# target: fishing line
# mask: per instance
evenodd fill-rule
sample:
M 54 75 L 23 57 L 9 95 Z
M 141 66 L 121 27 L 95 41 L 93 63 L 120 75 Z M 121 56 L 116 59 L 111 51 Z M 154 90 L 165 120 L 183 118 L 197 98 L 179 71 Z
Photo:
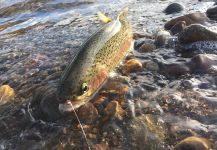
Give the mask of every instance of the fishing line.
M 71 102 L 69 102 L 69 103 L 72 108 L 77 120 L 78 120 L 78 122 L 81 127 L 82 132 L 84 136 L 85 140 L 89 150 L 91 150 L 90 146 L 87 140 L 86 134 L 81 123 L 79 118 Z

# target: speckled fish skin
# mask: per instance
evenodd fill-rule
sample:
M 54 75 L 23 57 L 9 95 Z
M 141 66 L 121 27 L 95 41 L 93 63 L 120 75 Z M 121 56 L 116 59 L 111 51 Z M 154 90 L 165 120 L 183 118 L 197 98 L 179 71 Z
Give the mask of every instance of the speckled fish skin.
M 120 14 L 117 19 L 107 24 L 102 28 L 91 36 L 83 45 L 79 53 L 74 60 L 72 60 L 64 72 L 60 81 L 58 88 L 58 94 L 60 103 L 64 103 L 68 100 L 70 100 L 74 107 L 77 108 L 89 101 L 100 88 L 105 81 L 108 76 L 121 61 L 130 49 L 132 45 L 132 31 L 130 25 L 125 19 L 127 12 L 127 8 L 125 8 Z M 81 89 L 84 82 L 87 86 L 87 90 L 83 93 Z

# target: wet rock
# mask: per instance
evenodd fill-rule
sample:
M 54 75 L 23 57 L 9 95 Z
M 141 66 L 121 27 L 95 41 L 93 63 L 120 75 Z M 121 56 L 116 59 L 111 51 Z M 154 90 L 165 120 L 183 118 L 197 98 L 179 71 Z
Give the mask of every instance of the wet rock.
M 163 64 L 160 71 L 163 75 L 164 74 L 169 77 L 177 77 L 191 72 L 190 68 L 189 67 L 182 63 L 174 63 L 172 64 Z
M 199 41 L 217 41 L 217 32 L 208 28 L 205 26 L 197 24 L 193 24 L 195 25 L 192 25 L 184 29 L 184 31 L 180 32 L 178 36 L 178 41 L 182 44 L 187 44 Z
M 186 26 L 188 26 L 192 24 L 204 24 L 209 21 L 209 19 L 206 15 L 205 13 L 196 12 L 194 13 L 189 14 L 179 17 L 175 18 L 167 22 L 164 27 L 166 30 L 170 30 L 175 24 L 181 21 L 185 21 L 186 22 Z
M 208 57 L 204 54 L 199 54 L 195 56 L 187 63 L 186 62 L 187 66 L 189 66 L 191 68 L 192 72 L 208 72 L 209 70 L 212 66 L 213 64 L 214 66 L 214 61 Z
M 40 132 L 35 131 L 37 132 L 31 131 L 25 131 L 28 132 L 24 134 L 23 137 L 28 140 L 39 141 L 43 140 L 42 139 L 42 137 L 40 133 Z
M 147 70 L 152 71 L 158 71 L 159 70 L 159 66 L 156 62 L 150 61 L 146 63 L 145 62 L 144 66 Z
M 156 49 L 156 47 L 154 43 L 154 41 L 151 41 L 143 43 L 139 49 L 137 50 L 142 53 L 149 52 L 150 52 Z
M 145 148 L 150 150 L 154 150 L 158 149 L 159 150 L 163 150 L 164 148 L 162 139 L 164 136 L 164 130 L 161 125 L 161 123 L 158 123 L 154 121 L 154 117 L 148 116 L 149 115 L 145 116 L 143 116 L 145 115 L 141 116 L 134 118 L 127 123 L 124 127 L 126 128 L 125 133 L 126 134 L 125 137 L 127 137 L 126 142 L 128 149 L 137 149 L 141 150 Z
M 94 105 L 93 104 L 88 102 L 89 103 L 87 103 L 79 108 L 78 111 L 78 116 L 81 122 L 87 124 L 93 124 L 98 118 L 98 112 Z
M 95 144 L 94 147 L 95 150 L 109 150 L 109 148 L 107 144 L 105 143 L 101 143 L 99 144 Z
M 133 34 L 133 39 L 136 40 L 140 39 L 141 38 L 145 38 L 152 39 L 155 38 L 151 35 L 147 33 L 146 34 L 134 33 Z
M 178 3 L 173 3 L 168 6 L 167 7 L 163 12 L 167 14 L 168 15 L 169 14 L 173 14 L 178 13 L 184 10 L 184 6 Z
M 99 95 L 93 103 L 95 107 L 99 108 L 100 107 L 105 103 L 107 98 L 105 96 L 101 95 Z
M 112 101 L 106 106 L 105 110 L 106 118 L 103 118 L 106 120 L 112 118 L 119 119 L 117 120 L 122 120 L 124 115 L 124 110 L 123 110 L 118 102 L 119 101 Z
M 45 149 L 45 142 L 42 141 L 40 142 L 35 141 L 31 140 L 24 140 L 26 141 L 22 141 L 18 144 L 17 144 L 15 149 L 19 150 L 30 149 L 32 150 Z
M 167 44 L 167 41 L 170 36 L 171 36 L 169 32 L 164 30 L 160 30 L 157 34 L 155 39 L 155 43 L 157 47 L 161 47 L 166 45 L 164 44 Z
M 13 88 L 12 88 L 8 85 L 3 85 L 1 86 L 0 87 L 0 105 L 4 104 L 8 102 L 12 102 L 10 101 L 13 100 L 15 96 L 15 92 Z
M 184 21 L 179 21 L 181 22 L 177 22 L 170 30 L 172 34 L 173 35 L 174 35 L 183 31 L 186 27 L 186 22 Z
M 207 16 L 212 20 L 216 20 L 217 22 L 217 6 L 210 8 L 206 11 Z
M 143 66 L 142 68 L 142 64 L 139 60 L 135 59 L 131 59 L 129 60 L 122 66 L 121 70 L 124 75 L 128 75 L 130 73 L 142 70 Z
M 60 118 L 62 115 L 59 110 L 59 104 L 55 89 L 48 87 L 42 87 L 38 88 L 33 96 L 30 107 L 32 111 L 33 115 L 35 119 L 40 119 L 48 121 L 54 121 Z
M 193 136 L 191 137 L 189 137 L 181 141 L 175 146 L 174 150 L 188 150 L 186 149 L 191 150 L 207 150 L 211 149 L 211 147 L 210 143 L 207 139 Z

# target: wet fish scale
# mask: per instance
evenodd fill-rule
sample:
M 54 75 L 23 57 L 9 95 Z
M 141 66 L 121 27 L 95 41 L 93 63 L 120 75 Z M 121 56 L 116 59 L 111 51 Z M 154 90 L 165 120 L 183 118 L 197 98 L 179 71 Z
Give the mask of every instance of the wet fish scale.
M 71 61 L 65 72 L 64 72 L 59 84 L 58 91 L 59 99 L 61 103 L 63 103 L 68 100 L 70 100 L 76 109 L 92 98 L 94 94 L 98 91 L 106 79 L 108 75 L 120 62 L 126 54 L 130 48 L 132 43 L 132 33 L 130 24 L 125 20 L 126 13 L 126 9 L 121 12 L 117 19 L 104 26 L 104 27 L 90 37 L 85 43 L 81 49 L 81 52 L 77 55 L 76 59 Z

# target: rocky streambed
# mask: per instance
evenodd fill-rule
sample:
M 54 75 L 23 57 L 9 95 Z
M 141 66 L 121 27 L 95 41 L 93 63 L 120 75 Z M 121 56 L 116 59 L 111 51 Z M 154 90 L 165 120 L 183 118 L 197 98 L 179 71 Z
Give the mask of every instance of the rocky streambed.
M 217 103 L 216 90 L 217 80 L 216 71 L 217 57 L 216 53 L 217 47 L 217 34 L 216 23 L 217 10 L 214 2 L 192 1 L 147 1 L 133 0 L 131 1 L 107 1 L 103 2 L 93 1 L 71 2 L 27 1 L 22 1 L 10 5 L 6 3 L 0 10 L 1 21 L 0 30 L 0 74 L 0 120 L 0 149 L 88 149 L 88 146 L 92 149 L 151 149 L 155 150 L 162 149 L 173 149 L 182 150 L 186 149 L 199 150 L 217 149 Z M 98 20 L 96 13 L 101 10 L 113 18 L 124 4 L 129 6 L 129 19 L 132 23 L 135 42 L 133 52 L 129 54 L 120 66 L 116 70 L 117 75 L 110 78 L 100 91 L 96 97 L 85 105 L 76 110 L 82 126 L 78 122 L 74 112 L 62 115 L 58 110 L 58 103 L 51 96 L 69 59 L 74 56 L 84 40 L 103 24 Z M 49 101 L 42 101 L 45 96 L 51 97 Z M 24 11 L 16 12 L 21 6 Z M 20 19 L 15 19 L 20 12 Z M 82 131 L 82 127 L 85 133 L 86 139 Z

